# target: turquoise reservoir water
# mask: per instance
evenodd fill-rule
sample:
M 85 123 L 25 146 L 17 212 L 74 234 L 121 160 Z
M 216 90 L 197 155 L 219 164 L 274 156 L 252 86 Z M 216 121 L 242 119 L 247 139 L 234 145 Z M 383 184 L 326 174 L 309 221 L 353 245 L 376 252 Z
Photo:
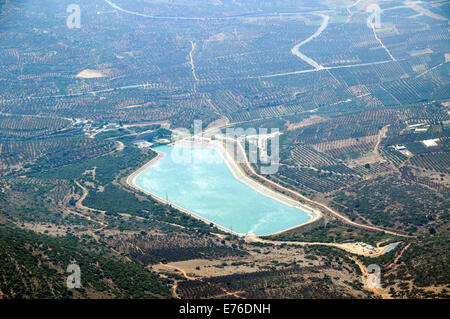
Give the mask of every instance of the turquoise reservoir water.
M 396 248 L 397 245 L 394 245 L 386 249 L 385 253 L 387 253 L 391 251 Z
M 182 148 L 167 146 L 162 146 L 155 149 L 166 154 L 164 158 L 138 176 L 136 180 L 136 185 L 145 190 L 164 199 L 167 195 L 168 201 L 235 232 L 243 234 L 250 233 L 257 235 L 265 235 L 277 232 L 305 223 L 311 219 L 309 215 L 299 208 L 287 205 L 260 193 L 235 178 L 217 151 L 209 148 Z M 176 155 L 183 151 L 184 161 L 180 161 Z

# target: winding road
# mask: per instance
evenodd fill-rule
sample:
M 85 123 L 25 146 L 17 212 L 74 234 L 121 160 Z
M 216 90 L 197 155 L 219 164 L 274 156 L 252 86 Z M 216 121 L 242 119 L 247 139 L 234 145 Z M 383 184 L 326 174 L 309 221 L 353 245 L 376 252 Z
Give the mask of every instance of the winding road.
M 193 77 L 196 82 L 199 82 L 199 80 L 196 74 L 195 66 L 194 61 L 193 55 L 196 48 L 196 46 L 195 42 L 191 41 L 191 50 L 189 54 L 189 62 L 191 66 L 192 74 Z
M 370 26 L 373 32 L 375 38 L 384 49 L 391 59 L 393 61 L 397 61 L 396 58 L 394 58 L 389 49 L 388 49 L 377 35 L 376 30 L 376 28 L 371 16 L 370 15 L 367 19 L 367 25 Z
M 308 57 L 299 51 L 299 48 L 312 40 L 317 37 L 325 30 L 328 25 L 330 16 L 318 13 L 312 13 L 312 14 L 317 16 L 322 17 L 322 22 L 320 26 L 313 35 L 312 35 L 303 41 L 294 46 L 291 50 L 291 53 L 295 55 L 307 63 L 314 67 L 315 70 L 322 70 L 325 68 L 324 67 L 312 59 Z
M 389 234 L 396 236 L 407 238 L 414 238 L 414 236 L 411 236 L 392 231 L 387 230 L 379 227 L 368 225 L 361 224 L 353 221 L 347 217 L 341 214 L 327 206 L 321 203 L 308 198 L 298 192 L 285 187 L 261 175 L 256 172 L 248 161 L 245 151 L 241 143 L 237 140 L 233 138 L 227 137 L 221 137 L 223 142 L 229 141 L 237 144 L 239 150 L 243 155 L 244 163 L 245 165 L 252 175 L 274 187 L 276 191 L 280 192 L 281 190 L 290 194 L 305 201 L 306 204 L 312 205 L 312 207 L 319 207 L 324 210 L 333 215 L 345 223 L 356 227 L 383 232 Z
M 291 16 L 301 14 L 300 12 L 271 13 L 248 13 L 240 15 L 230 16 L 206 17 L 198 17 L 192 16 L 194 17 L 172 16 L 160 16 L 150 15 L 128 10 L 124 9 L 116 4 L 109 0 L 103 0 L 113 8 L 121 12 L 132 15 L 153 19 L 176 20 L 190 20 L 197 21 L 220 20 L 242 19 L 253 18 L 265 18 L 276 17 Z

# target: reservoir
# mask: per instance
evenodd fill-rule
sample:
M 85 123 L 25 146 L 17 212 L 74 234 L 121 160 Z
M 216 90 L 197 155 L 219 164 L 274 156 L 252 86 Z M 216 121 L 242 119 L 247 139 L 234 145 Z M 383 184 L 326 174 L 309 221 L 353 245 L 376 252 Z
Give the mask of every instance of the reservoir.
M 180 207 L 202 218 L 240 234 L 266 235 L 282 231 L 305 223 L 314 218 L 306 208 L 302 208 L 292 200 L 287 202 L 272 195 L 268 195 L 256 190 L 247 184 L 236 178 L 217 149 L 198 146 L 188 147 L 160 146 L 154 149 L 165 156 L 139 174 L 134 180 L 135 186 L 170 203 Z M 182 153 L 183 161 L 176 155 Z
M 388 247 L 385 252 L 386 253 L 387 253 L 391 251 L 396 248 L 397 245 L 393 245 L 389 247 Z

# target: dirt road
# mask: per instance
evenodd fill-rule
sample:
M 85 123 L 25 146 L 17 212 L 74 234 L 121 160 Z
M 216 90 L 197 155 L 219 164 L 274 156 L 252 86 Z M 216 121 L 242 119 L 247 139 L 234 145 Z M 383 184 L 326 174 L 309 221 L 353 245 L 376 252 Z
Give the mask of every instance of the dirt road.
M 389 234 L 397 236 L 410 238 L 414 236 L 410 236 L 392 231 L 386 230 L 379 227 L 367 225 L 360 224 L 355 222 L 351 220 L 347 217 L 339 213 L 327 206 L 321 203 L 308 198 L 301 194 L 295 191 L 280 185 L 271 180 L 270 180 L 265 177 L 260 175 L 256 172 L 248 161 L 245 151 L 241 143 L 237 140 L 232 138 L 227 137 L 223 137 L 220 139 L 227 141 L 227 140 L 237 144 L 240 151 L 243 155 L 244 163 L 251 174 L 262 180 L 275 188 L 275 190 L 279 191 L 281 190 L 297 197 L 300 198 L 313 207 L 315 206 L 320 208 L 335 216 L 342 221 L 346 223 L 356 227 L 379 231 Z

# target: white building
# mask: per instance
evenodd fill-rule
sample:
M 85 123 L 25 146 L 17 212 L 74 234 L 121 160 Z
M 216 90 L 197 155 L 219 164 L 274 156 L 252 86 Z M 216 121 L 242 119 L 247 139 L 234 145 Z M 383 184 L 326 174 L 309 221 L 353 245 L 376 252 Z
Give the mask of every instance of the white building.
M 137 146 L 139 148 L 147 148 L 152 146 L 153 144 L 147 141 L 143 140 L 140 140 L 133 143 L 133 144 Z
M 429 140 L 423 140 L 422 143 L 427 147 L 434 147 L 438 146 L 437 141 L 439 141 L 439 139 L 431 139 Z

